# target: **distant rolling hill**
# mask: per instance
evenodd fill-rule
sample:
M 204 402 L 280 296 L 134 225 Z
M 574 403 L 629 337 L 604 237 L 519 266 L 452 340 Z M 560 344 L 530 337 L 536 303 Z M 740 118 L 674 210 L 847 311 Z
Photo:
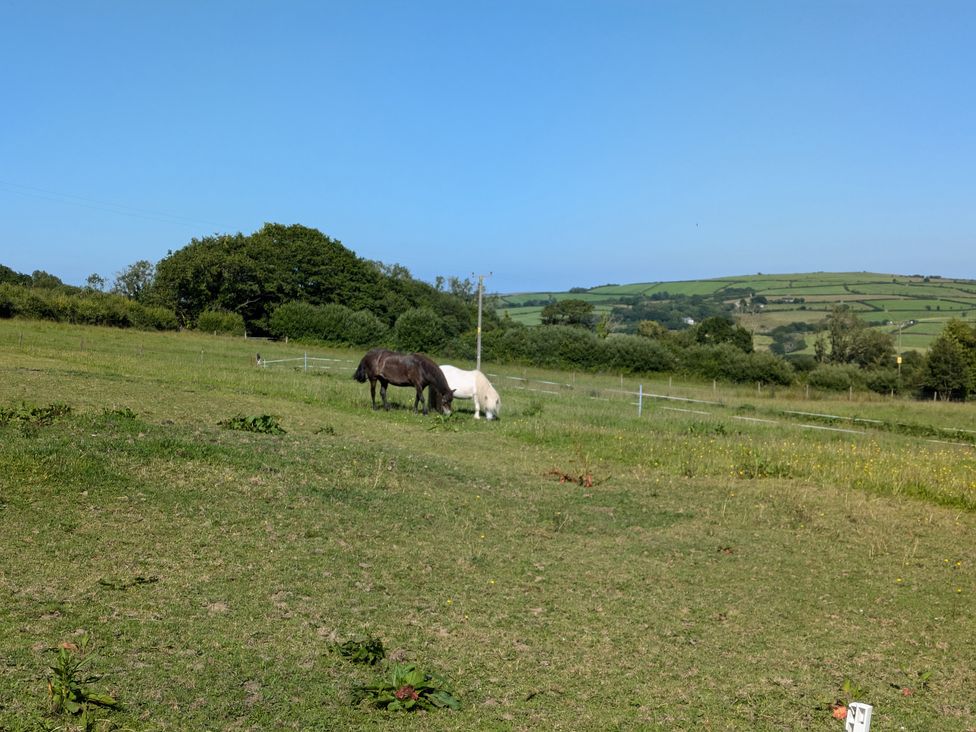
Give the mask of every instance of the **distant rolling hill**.
M 835 304 L 846 303 L 862 318 L 876 327 L 898 335 L 902 349 L 926 349 L 948 319 L 955 317 L 976 324 L 976 281 L 933 276 L 868 273 L 818 273 L 801 274 L 761 274 L 700 280 L 605 285 L 572 292 L 537 292 L 500 295 L 501 312 L 520 322 L 530 325 L 539 324 L 541 310 L 549 301 L 571 298 L 582 299 L 592 303 L 598 315 L 631 302 L 635 296 L 699 295 L 735 303 L 742 301 L 742 292 L 747 289 L 753 292 L 749 307 L 737 309 L 733 314 L 736 320 L 755 334 L 756 345 L 761 347 L 770 340 L 762 336 L 776 326 L 801 321 L 817 324 Z

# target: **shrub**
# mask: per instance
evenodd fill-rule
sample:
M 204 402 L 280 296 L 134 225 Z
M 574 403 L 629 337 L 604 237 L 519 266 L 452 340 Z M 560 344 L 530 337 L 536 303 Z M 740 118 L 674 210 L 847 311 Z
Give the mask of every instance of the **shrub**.
M 231 335 L 242 334 L 245 328 L 243 316 L 239 313 L 222 310 L 207 309 L 201 313 L 197 322 L 197 329 L 203 332 L 212 332 Z
M 174 312 L 165 307 L 157 306 L 146 306 L 135 303 L 132 322 L 134 327 L 146 330 L 177 330 L 179 326 L 178 320 Z
M 396 321 L 393 334 L 396 346 L 399 350 L 414 352 L 421 351 L 438 352 L 447 343 L 448 335 L 442 320 L 430 307 L 408 309 Z
M 861 388 L 865 385 L 863 372 L 857 366 L 846 364 L 824 364 L 811 371 L 807 377 L 807 383 L 813 387 L 826 390 L 839 391 L 847 390 L 851 388 Z
M 270 318 L 270 330 L 275 336 L 296 339 L 312 339 L 352 345 L 375 345 L 386 339 L 389 329 L 381 320 L 368 311 L 354 311 L 340 304 L 330 304 L 319 306 L 301 302 L 289 302 L 278 307 Z
M 883 394 L 896 393 L 900 392 L 902 386 L 902 382 L 896 369 L 892 368 L 878 369 L 865 372 L 864 375 L 866 382 L 868 388 L 877 393 Z
M 0 284 L 0 318 L 11 318 L 18 314 L 19 306 L 19 299 L 17 296 L 18 288 L 7 284 Z
M 659 341 L 640 336 L 624 335 L 611 335 L 597 343 L 601 365 L 615 372 L 636 373 L 672 370 L 676 364 L 676 360 L 672 352 Z
M 775 355 L 767 352 L 746 353 L 729 342 L 713 346 L 691 346 L 684 351 L 681 358 L 682 368 L 687 372 L 708 378 L 739 382 L 758 382 L 787 385 L 794 381 L 794 371 L 790 365 Z
M 350 312 L 346 322 L 346 329 L 343 340 L 349 344 L 362 346 L 373 345 L 383 342 L 387 337 L 389 330 L 386 324 L 373 314 L 364 310 Z
M 287 337 L 292 339 L 319 338 L 320 329 L 317 316 L 318 308 L 308 303 L 302 302 L 289 302 L 281 305 L 272 313 L 269 323 L 270 332 L 279 337 Z

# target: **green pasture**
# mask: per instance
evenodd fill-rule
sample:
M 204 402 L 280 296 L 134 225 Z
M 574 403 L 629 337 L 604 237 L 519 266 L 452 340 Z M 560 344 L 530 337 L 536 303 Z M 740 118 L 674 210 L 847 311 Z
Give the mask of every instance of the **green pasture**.
M 652 291 L 661 283 L 637 283 L 639 284 L 619 285 L 605 285 L 592 288 L 589 290 L 591 293 L 603 295 L 634 295 L 647 294 Z
M 949 319 L 949 316 L 936 319 L 932 318 L 918 320 L 915 324 L 904 327 L 903 333 L 922 334 L 935 337 L 941 333 Z M 958 318 L 958 316 L 953 316 L 963 321 L 972 324 L 976 322 L 976 318 Z
M 483 364 L 503 398 L 501 421 L 475 421 L 463 401 L 451 417 L 414 415 L 411 390 L 391 387 L 392 411 L 371 411 L 367 387 L 350 379 L 361 352 L 308 348 L 314 370 L 304 371 L 304 359 L 260 369 L 255 359 L 304 358 L 304 346 L 180 333 L 156 334 L 0 319 L 0 730 L 77 729 L 79 719 L 48 714 L 48 669 L 60 644 L 90 636 L 95 652 L 91 690 L 113 695 L 121 707 L 97 712 L 99 730 L 338 729 L 488 730 L 838 730 L 831 705 L 856 700 L 874 704 L 874 729 L 957 731 L 976 728 L 976 438 L 973 406 L 869 397 L 843 399 L 802 390 L 678 383 L 665 375 L 641 380 Z M 379 637 L 391 658 L 439 675 L 462 703 L 460 711 L 387 712 L 354 701 L 353 687 L 378 681 L 384 669 L 356 664 L 335 651 L 340 641 Z M 264 415 L 276 419 L 284 435 L 227 430 L 220 422 Z M 638 388 L 646 395 L 640 417 L 635 403 Z
M 905 311 L 962 311 L 976 309 L 976 301 L 967 303 L 953 300 L 920 299 L 898 299 L 866 300 L 862 302 L 871 307 L 892 312 Z
M 771 279 L 767 277 L 754 277 L 750 278 L 725 280 L 725 287 L 732 288 L 752 288 L 758 292 L 779 288 L 788 289 L 792 287 L 794 281 L 787 279 Z
M 770 305 L 757 313 L 744 313 L 736 316 L 736 321 L 748 330 L 758 335 L 771 330 L 776 327 L 802 321 L 815 325 L 822 322 L 828 311 L 808 308 L 804 311 L 780 310 L 775 309 Z
M 882 294 L 909 297 L 963 298 L 972 298 L 974 293 L 966 290 L 956 283 L 937 284 L 933 283 L 905 283 L 886 282 L 865 284 L 853 283 L 849 285 L 850 291 L 858 294 L 871 295 Z
M 854 294 L 847 290 L 841 285 L 829 284 L 831 285 L 809 284 L 811 285 L 799 285 L 783 288 L 771 288 L 761 293 L 768 297 L 806 297 L 815 295 L 838 296 L 844 296 L 853 299 L 858 299 Z
M 919 350 L 928 350 L 937 334 L 930 334 L 922 332 L 917 332 L 906 329 L 900 337 L 895 333 L 896 350 L 906 350 L 910 349 Z
M 624 297 L 665 292 L 677 295 L 720 295 L 729 288 L 751 288 L 770 299 L 805 298 L 803 303 L 769 302 L 758 317 L 751 313 L 738 313 L 734 316 L 739 323 L 759 334 L 779 325 L 795 322 L 817 322 L 836 305 L 845 304 L 871 323 L 883 323 L 887 320 L 897 321 L 931 319 L 941 312 L 966 318 L 976 313 L 976 283 L 966 280 L 912 276 L 872 273 L 821 273 L 750 275 L 712 279 L 674 282 L 649 282 L 595 287 L 585 294 L 557 293 L 526 293 L 504 296 L 503 300 L 511 305 L 542 298 L 581 297 L 597 304 L 602 311 L 608 311 Z M 509 316 L 527 325 L 538 325 L 540 309 L 507 308 Z M 932 339 L 920 339 L 916 347 L 927 348 Z
M 507 308 L 501 311 L 502 316 L 506 315 L 516 321 L 529 326 L 536 325 L 540 325 L 542 321 L 541 314 L 544 306 L 519 306 Z M 594 303 L 593 314 L 598 317 L 613 310 L 614 305 L 602 303 L 598 301 Z
M 559 301 L 569 299 L 577 299 L 592 303 L 597 303 L 606 302 L 611 299 L 604 295 L 588 293 L 553 292 L 555 293 L 526 293 L 502 296 L 502 301 L 510 306 L 519 307 L 525 302 L 544 300 L 550 300 Z
M 541 322 L 541 313 L 544 306 L 521 306 L 508 308 L 501 312 L 503 316 L 508 316 L 513 320 L 524 325 L 539 325 Z

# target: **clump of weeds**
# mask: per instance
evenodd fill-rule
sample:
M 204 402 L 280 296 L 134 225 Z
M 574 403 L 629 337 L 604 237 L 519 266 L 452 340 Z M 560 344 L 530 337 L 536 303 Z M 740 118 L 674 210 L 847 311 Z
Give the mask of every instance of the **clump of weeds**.
M 52 403 L 45 406 L 35 406 L 24 404 L 14 408 L 0 408 L 0 427 L 10 423 L 16 423 L 24 436 L 34 435 L 39 428 L 51 425 L 58 419 L 71 413 L 72 409 L 69 405 L 61 403 Z
M 91 671 L 89 667 L 95 656 L 89 648 L 90 637 L 86 634 L 81 639 L 79 643 L 65 642 L 58 647 L 55 662 L 51 665 L 48 680 L 49 711 L 53 715 L 62 715 L 66 714 L 79 717 L 80 728 L 86 731 L 95 729 L 98 722 L 96 715 L 99 708 L 115 709 L 119 706 L 117 701 L 109 695 L 97 692 L 91 689 L 91 685 L 100 680 L 101 676 Z
M 354 698 L 357 704 L 367 700 L 371 705 L 390 711 L 410 711 L 423 710 L 430 711 L 447 708 L 456 710 L 460 708 L 460 702 L 441 677 L 424 671 L 409 663 L 400 663 L 391 665 L 385 678 L 373 684 L 359 686 L 354 689 Z
M 218 425 L 233 430 L 276 435 L 286 434 L 286 432 L 279 424 L 278 418 L 270 415 L 250 416 L 237 415 L 237 416 L 218 422 Z
M 131 408 L 124 406 L 125 407 L 111 408 L 105 408 L 103 411 L 104 416 L 109 417 L 113 417 L 132 420 L 136 418 L 136 413 Z
M 336 651 L 345 658 L 353 662 L 368 665 L 376 665 L 386 658 L 386 652 L 381 639 L 370 636 L 365 638 L 350 639 L 342 643 L 335 643 Z
M 524 417 L 536 417 L 542 414 L 544 407 L 543 403 L 539 400 L 533 399 L 526 407 L 521 410 L 521 415 Z

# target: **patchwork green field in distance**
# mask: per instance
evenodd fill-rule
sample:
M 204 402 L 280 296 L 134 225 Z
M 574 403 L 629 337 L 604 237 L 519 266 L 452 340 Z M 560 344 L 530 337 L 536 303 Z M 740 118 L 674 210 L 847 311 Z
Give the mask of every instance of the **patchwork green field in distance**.
M 150 333 L 0 319 L 0 729 L 18 732 L 78 724 L 76 719 L 48 715 L 48 670 L 59 644 L 90 634 L 95 649 L 90 690 L 113 695 L 121 708 L 97 711 L 105 729 L 156 730 L 214 729 L 599 730 L 608 729 L 837 730 L 833 704 L 870 702 L 876 728 L 958 732 L 976 728 L 976 415 L 971 404 L 920 402 L 867 395 L 852 401 L 796 389 L 760 389 L 483 365 L 503 397 L 501 421 L 476 421 L 463 401 L 451 417 L 414 415 L 412 390 L 391 388 L 392 411 L 371 411 L 367 387 L 350 379 L 361 352 L 184 333 Z M 440 675 L 462 704 L 461 710 L 408 715 L 353 703 L 353 686 L 377 682 L 383 670 L 353 663 L 335 651 L 337 641 L 380 637 L 390 655 Z M 285 434 L 244 433 L 220 425 L 268 422 L 273 417 Z
M 520 293 L 500 296 L 501 312 L 526 325 L 540 324 L 542 307 L 548 299 L 580 298 L 593 303 L 598 313 L 608 312 L 624 298 L 665 292 L 678 295 L 722 295 L 722 291 L 749 288 L 767 299 L 765 304 L 737 311 L 733 317 L 759 337 L 780 325 L 796 322 L 818 323 L 835 304 L 846 303 L 863 319 L 888 333 L 901 334 L 902 349 L 926 349 L 950 317 L 976 323 L 976 281 L 931 276 L 866 273 L 810 273 L 782 275 L 758 275 L 675 282 L 658 282 L 597 286 L 579 293 L 559 292 Z M 737 302 L 742 298 L 734 294 L 728 302 Z M 759 338 L 756 347 L 762 347 L 765 341 Z

